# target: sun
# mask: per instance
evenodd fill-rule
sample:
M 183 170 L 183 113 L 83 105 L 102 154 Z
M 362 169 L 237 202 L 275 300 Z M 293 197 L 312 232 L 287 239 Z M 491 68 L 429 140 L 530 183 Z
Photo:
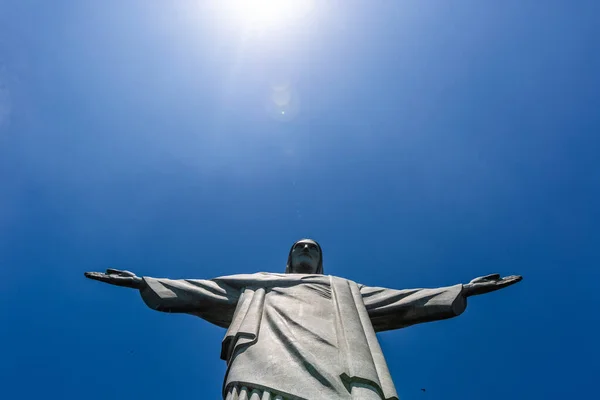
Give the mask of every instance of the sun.
M 239 24 L 246 28 L 265 30 L 285 27 L 307 16 L 312 10 L 315 4 L 315 0 L 223 0 L 221 4 L 223 10 L 234 23 Z

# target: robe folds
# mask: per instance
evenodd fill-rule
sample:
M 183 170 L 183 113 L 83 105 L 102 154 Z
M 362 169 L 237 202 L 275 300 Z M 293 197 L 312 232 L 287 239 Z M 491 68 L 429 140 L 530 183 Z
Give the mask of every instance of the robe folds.
M 376 332 L 402 328 L 419 323 L 445 319 L 459 315 L 466 309 L 466 300 L 462 293 L 462 284 L 434 289 L 414 289 L 400 290 L 365 286 L 343 278 L 325 275 L 257 273 L 221 277 L 209 280 L 175 280 L 143 277 L 145 284 L 140 291 L 143 300 L 151 308 L 159 311 L 192 314 L 227 329 L 221 348 L 221 358 L 227 362 L 227 371 L 223 385 L 223 398 L 235 387 L 249 387 L 291 400 L 397 400 L 398 396 L 376 336 Z

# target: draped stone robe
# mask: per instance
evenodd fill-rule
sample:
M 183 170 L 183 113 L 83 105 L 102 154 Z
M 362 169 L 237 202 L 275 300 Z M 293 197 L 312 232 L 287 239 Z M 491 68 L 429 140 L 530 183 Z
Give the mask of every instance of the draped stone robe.
M 399 399 L 375 333 L 405 327 L 418 323 L 446 319 L 459 315 L 465 310 L 466 302 L 461 284 L 442 288 L 398 290 L 364 286 L 343 278 L 323 275 L 258 273 L 254 274 L 225 276 L 209 280 L 175 280 L 144 277 L 145 284 L 141 292 L 142 298 L 150 308 L 160 311 L 193 314 L 228 330 L 222 343 L 221 357 L 228 365 L 223 385 L 223 398 L 236 387 L 253 388 L 289 399 L 324 400 L 377 399 L 388 400 Z

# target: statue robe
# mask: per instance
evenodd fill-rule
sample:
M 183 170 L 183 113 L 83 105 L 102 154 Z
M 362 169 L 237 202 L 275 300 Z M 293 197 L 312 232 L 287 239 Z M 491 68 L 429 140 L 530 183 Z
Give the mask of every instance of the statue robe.
M 228 367 L 223 386 L 223 398 L 234 390 L 244 387 L 267 392 L 274 398 L 278 395 L 286 399 L 327 400 L 373 399 L 390 400 L 398 399 L 387 365 L 376 336 L 376 332 L 402 328 L 418 323 L 446 319 L 462 314 L 466 306 L 461 284 L 443 288 L 398 290 L 364 286 L 343 278 L 321 275 L 257 273 L 257 274 L 227 276 L 208 280 L 175 280 L 144 277 L 145 285 L 140 292 L 144 301 L 150 308 L 160 311 L 192 314 L 227 329 L 222 345 L 221 358 L 227 362 Z

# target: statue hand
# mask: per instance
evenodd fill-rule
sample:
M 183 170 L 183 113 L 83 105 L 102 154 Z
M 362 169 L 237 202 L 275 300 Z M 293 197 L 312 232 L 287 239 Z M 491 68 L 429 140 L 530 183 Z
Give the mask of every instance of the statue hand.
M 498 290 L 514 284 L 522 280 L 522 276 L 516 275 L 500 278 L 500 274 L 492 274 L 485 276 L 476 278 L 472 280 L 467 284 L 463 285 L 463 295 L 466 297 L 483 294 Z
M 141 288 L 143 282 L 142 278 L 138 277 L 132 272 L 113 269 L 107 269 L 106 273 L 96 272 L 85 272 L 84 274 L 87 278 L 107 283 L 114 285 L 138 289 Z

